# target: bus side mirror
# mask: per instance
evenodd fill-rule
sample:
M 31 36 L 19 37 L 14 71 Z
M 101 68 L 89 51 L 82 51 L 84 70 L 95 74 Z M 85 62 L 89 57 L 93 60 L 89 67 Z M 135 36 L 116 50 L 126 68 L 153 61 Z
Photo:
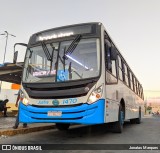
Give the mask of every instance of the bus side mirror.
M 110 59 L 113 60 L 117 60 L 117 50 L 114 45 L 113 47 L 112 45 L 111 49 L 111 53 L 110 57 L 111 55 Z
M 27 44 L 23 43 L 15 43 L 14 46 L 14 50 L 13 63 L 16 63 L 17 62 L 18 52 L 19 51 L 15 51 L 16 44 L 17 45 L 28 47 L 27 46 Z
M 15 51 L 14 53 L 13 62 L 15 64 L 17 62 L 18 52 L 19 51 Z

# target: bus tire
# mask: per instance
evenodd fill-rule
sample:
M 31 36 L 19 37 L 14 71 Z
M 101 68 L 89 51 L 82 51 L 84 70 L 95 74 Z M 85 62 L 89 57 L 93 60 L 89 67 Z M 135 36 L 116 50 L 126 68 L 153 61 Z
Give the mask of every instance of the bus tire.
M 113 123 L 113 132 L 116 133 L 122 133 L 123 129 L 124 119 L 124 108 L 123 110 L 121 103 L 119 107 L 118 121 Z
M 66 123 L 56 123 L 56 128 L 61 131 L 64 131 L 69 129 L 70 124 Z

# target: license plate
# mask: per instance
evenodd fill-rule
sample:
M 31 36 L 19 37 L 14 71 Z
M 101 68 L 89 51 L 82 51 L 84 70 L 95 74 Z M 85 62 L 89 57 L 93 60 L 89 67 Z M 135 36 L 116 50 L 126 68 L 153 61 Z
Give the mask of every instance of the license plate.
M 62 112 L 60 111 L 49 111 L 48 114 L 48 116 L 62 116 Z

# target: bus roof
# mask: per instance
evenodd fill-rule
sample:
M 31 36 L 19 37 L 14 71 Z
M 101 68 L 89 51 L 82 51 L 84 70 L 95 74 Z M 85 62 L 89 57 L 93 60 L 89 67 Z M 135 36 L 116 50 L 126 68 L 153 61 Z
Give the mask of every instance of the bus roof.
M 100 22 L 87 22 L 89 23 L 84 23 L 74 24 L 63 26 L 53 28 L 41 31 L 38 32 L 33 34 L 33 35 L 42 33 L 54 30 L 61 29 L 65 28 L 78 26 L 87 25 L 104 25 Z

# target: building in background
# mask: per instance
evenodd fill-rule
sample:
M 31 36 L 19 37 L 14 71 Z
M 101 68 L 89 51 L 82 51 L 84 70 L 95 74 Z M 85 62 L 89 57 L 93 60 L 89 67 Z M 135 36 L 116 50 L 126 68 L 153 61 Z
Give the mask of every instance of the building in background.
M 8 101 L 7 106 L 8 106 L 12 107 L 8 110 L 17 110 L 17 107 L 16 109 L 15 104 L 17 96 L 18 90 L 20 89 L 20 85 L 18 84 L 10 83 L 6 82 L 2 82 L 1 90 L 0 95 L 0 100 L 9 99 L 9 103 Z
M 17 107 L 15 107 L 15 104 L 17 96 L 18 91 L 20 88 L 21 80 L 21 76 L 22 72 L 23 62 L 18 62 L 20 63 L 9 63 L 1 64 L 0 67 L 0 81 L 2 81 L 1 87 L 0 98 L 1 100 L 8 99 L 9 99 L 9 103 L 7 103 L 7 107 L 8 106 L 12 107 L 8 110 L 10 111 L 11 110 L 17 110 Z

